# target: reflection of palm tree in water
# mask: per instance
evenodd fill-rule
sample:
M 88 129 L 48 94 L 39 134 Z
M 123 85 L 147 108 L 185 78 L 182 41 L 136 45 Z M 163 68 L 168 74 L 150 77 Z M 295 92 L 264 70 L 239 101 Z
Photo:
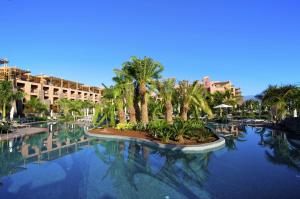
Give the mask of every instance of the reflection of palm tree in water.
M 21 153 L 16 149 L 21 146 L 22 143 L 21 142 L 17 142 L 15 143 L 11 152 L 9 151 L 10 147 L 9 145 L 9 141 L 1 141 L 0 144 L 0 179 L 4 176 L 14 173 L 22 169 L 18 166 L 23 164 L 24 160 Z
M 265 146 L 269 148 L 266 151 L 266 156 L 268 160 L 274 164 L 285 165 L 286 165 L 290 168 L 294 169 L 299 172 L 300 172 L 300 149 L 290 145 L 285 133 L 279 131 L 271 130 L 264 128 L 259 128 L 255 130 L 255 134 L 256 133 L 260 135 L 260 140 L 259 145 Z
M 239 126 L 235 126 L 234 129 L 238 129 L 233 133 L 232 134 L 234 135 L 225 137 L 225 143 L 228 150 L 237 150 L 237 147 L 236 142 L 244 142 L 247 140 L 245 139 L 246 135 L 247 131 L 246 132 L 245 126 L 241 125 Z
M 184 154 L 179 152 L 161 151 L 141 145 L 130 141 L 127 150 L 125 150 L 125 142 L 105 142 L 100 144 L 105 148 L 105 152 L 100 152 L 98 146 L 96 146 L 96 154 L 103 162 L 109 165 L 107 172 L 103 178 L 109 177 L 114 180 L 114 184 L 118 191 L 119 196 L 123 198 L 138 198 L 142 191 L 146 197 L 154 196 L 152 194 L 144 192 L 147 190 L 153 191 L 159 189 L 163 190 L 162 192 L 174 193 L 174 189 L 188 198 L 199 198 L 200 195 L 208 197 L 201 187 L 207 176 L 207 167 L 211 153 L 197 154 Z M 150 151 L 152 151 L 151 156 L 159 155 L 162 160 L 165 159 L 163 165 L 157 172 L 150 163 L 149 158 Z M 127 160 L 124 154 L 128 151 Z M 161 185 L 168 185 L 162 189 Z

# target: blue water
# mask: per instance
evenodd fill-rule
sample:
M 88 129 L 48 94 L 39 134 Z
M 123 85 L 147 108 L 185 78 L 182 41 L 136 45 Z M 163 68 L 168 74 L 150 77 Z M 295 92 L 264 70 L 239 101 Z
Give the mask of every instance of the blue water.
M 32 199 L 61 198 L 67 199 L 86 198 L 94 199 L 111 198 L 160 198 L 164 199 L 183 198 L 300 198 L 300 139 L 285 133 L 262 128 L 243 127 L 227 128 L 234 135 L 226 137 L 226 147 L 215 152 L 187 154 L 161 150 L 134 142 L 122 141 L 102 140 L 86 137 L 82 127 L 70 126 L 59 127 L 51 133 L 46 133 L 13 141 L 0 143 L 0 180 L 2 184 L 0 188 L 0 198 L 7 199 L 14 198 L 28 198 Z

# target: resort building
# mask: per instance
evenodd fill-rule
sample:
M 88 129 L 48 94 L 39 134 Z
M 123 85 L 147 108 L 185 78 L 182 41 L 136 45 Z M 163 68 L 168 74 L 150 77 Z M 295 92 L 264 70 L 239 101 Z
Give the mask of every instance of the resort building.
M 232 96 L 236 97 L 241 96 L 241 90 L 240 88 L 236 88 L 231 82 L 232 81 L 211 81 L 209 77 L 208 76 L 204 76 L 202 82 L 203 80 L 204 87 L 212 94 L 219 92 L 223 93 L 227 91 L 230 91 L 232 95 Z
M 99 103 L 101 98 L 101 93 L 102 89 L 100 87 L 92 86 L 88 86 L 81 83 L 76 82 L 63 79 L 62 78 L 44 75 L 31 75 L 31 72 L 28 70 L 24 70 L 14 66 L 8 66 L 8 59 L 0 59 L 0 63 L 3 67 L 0 67 L 0 80 L 8 80 L 13 82 L 15 89 L 23 91 L 26 94 L 22 102 L 23 104 L 32 98 L 39 98 L 43 102 L 48 105 L 49 109 L 54 110 L 55 112 L 56 100 L 64 98 L 74 100 L 90 101 L 94 103 Z

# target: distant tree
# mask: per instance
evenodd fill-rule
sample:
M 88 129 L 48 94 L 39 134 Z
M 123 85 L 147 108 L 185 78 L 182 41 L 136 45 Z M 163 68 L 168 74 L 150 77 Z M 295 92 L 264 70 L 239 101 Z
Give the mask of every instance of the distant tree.
M 63 113 L 65 116 L 69 114 L 70 106 L 70 100 L 69 100 L 65 98 L 61 99 L 60 98 L 57 102 L 57 104 L 59 107 L 60 112 L 64 112 Z
M 39 98 L 31 98 L 25 105 L 25 113 L 34 114 L 34 115 L 39 114 L 44 114 L 48 110 L 46 105 L 44 103 L 43 104 Z
M 8 81 L 1 81 L 0 84 L 0 104 L 2 107 L 2 121 L 6 121 L 6 116 L 7 108 L 10 107 L 11 103 L 16 100 L 22 99 L 24 97 L 24 93 L 19 91 L 14 91 L 13 88 L 12 82 Z
M 274 121 L 278 122 L 283 119 L 289 114 L 291 115 L 293 110 L 299 108 L 300 92 L 298 87 L 292 85 L 278 86 L 273 86 L 271 85 L 264 91 L 259 95 L 255 97 L 262 100 L 263 105 L 267 107 L 270 111 L 271 117 Z

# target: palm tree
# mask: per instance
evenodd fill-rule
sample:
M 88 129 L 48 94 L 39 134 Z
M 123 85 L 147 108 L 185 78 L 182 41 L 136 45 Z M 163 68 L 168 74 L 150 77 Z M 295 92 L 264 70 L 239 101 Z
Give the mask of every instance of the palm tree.
M 158 99 L 153 98 L 149 98 L 148 105 L 148 107 L 149 117 L 151 121 L 157 120 L 159 118 L 163 116 L 165 106 L 164 105 L 162 101 Z
M 37 114 L 41 114 L 47 111 L 47 107 L 44 103 L 43 104 L 39 98 L 31 98 L 25 105 L 25 112 L 30 113 Z
M 134 100 L 135 88 L 131 77 L 130 77 L 123 72 L 125 71 L 115 69 L 114 71 L 116 75 L 113 79 L 121 90 L 127 106 L 128 108 L 129 115 L 130 119 L 130 123 L 135 124 L 136 124 L 136 112 L 134 106 Z
M 68 115 L 69 114 L 70 104 L 70 100 L 69 100 L 65 98 L 63 99 L 59 99 L 57 102 L 57 104 L 62 112 L 63 112 L 64 116 Z
M 297 104 L 297 100 L 299 100 L 296 96 L 300 89 L 295 86 L 291 85 L 287 85 L 285 86 L 270 86 L 264 91 L 260 95 L 256 96 L 259 99 L 261 99 L 264 106 L 269 107 L 271 118 L 278 122 L 286 117 L 287 114 L 292 111 L 295 106 L 293 105 Z
M 15 92 L 13 88 L 12 82 L 8 81 L 1 81 L 0 84 L 0 105 L 2 105 L 2 121 L 6 121 L 6 112 L 7 106 L 8 106 L 15 100 L 22 99 L 24 96 L 23 92 L 17 91 Z
M 166 109 L 166 119 L 167 123 L 172 124 L 173 122 L 173 108 L 172 101 L 175 90 L 175 80 L 174 78 L 170 78 L 160 82 L 158 80 L 158 86 L 159 94 L 163 101 Z
M 216 92 L 212 94 L 208 93 L 207 96 L 207 97 L 209 101 L 210 107 L 212 108 L 218 105 L 223 104 L 228 104 L 234 106 L 238 104 L 238 102 L 240 102 L 242 97 L 240 96 L 233 96 L 233 95 L 230 90 L 226 90 L 225 92 L 216 91 Z
M 121 87 L 117 86 L 106 87 L 104 84 L 105 89 L 103 93 L 103 108 L 106 109 L 106 115 L 102 118 L 109 118 L 110 122 L 110 125 L 113 126 L 115 125 L 115 111 L 117 111 L 118 116 L 120 124 L 121 123 L 126 123 L 126 119 L 124 109 L 124 103 L 123 98 L 122 91 Z
M 123 66 L 123 71 L 129 76 L 136 81 L 141 99 L 141 119 L 143 124 L 147 124 L 149 122 L 148 115 L 148 98 L 147 91 L 148 91 L 147 87 L 148 87 L 152 84 L 154 79 L 158 79 L 161 77 L 160 75 L 163 70 L 163 66 L 158 62 L 148 57 L 144 57 L 143 59 L 140 59 L 134 56 L 135 57 L 131 57 L 131 60 L 124 63 Z
M 121 88 L 117 86 L 115 86 L 113 90 L 115 96 L 117 112 L 118 112 L 119 123 L 123 124 L 126 123 L 126 118 L 124 110 L 124 100 L 122 92 L 122 88 Z
M 89 101 L 83 101 L 79 100 L 83 103 L 81 103 L 81 108 L 82 108 L 84 112 L 89 109 L 94 107 L 94 106 L 93 102 Z
M 196 106 L 203 111 L 210 117 L 212 116 L 212 112 L 205 98 L 204 92 L 205 92 L 204 88 L 200 85 L 198 81 L 195 81 L 191 84 L 187 81 L 184 80 L 179 82 L 178 94 L 179 98 L 180 106 L 180 116 L 182 120 L 187 121 L 188 117 L 188 113 L 192 105 Z

